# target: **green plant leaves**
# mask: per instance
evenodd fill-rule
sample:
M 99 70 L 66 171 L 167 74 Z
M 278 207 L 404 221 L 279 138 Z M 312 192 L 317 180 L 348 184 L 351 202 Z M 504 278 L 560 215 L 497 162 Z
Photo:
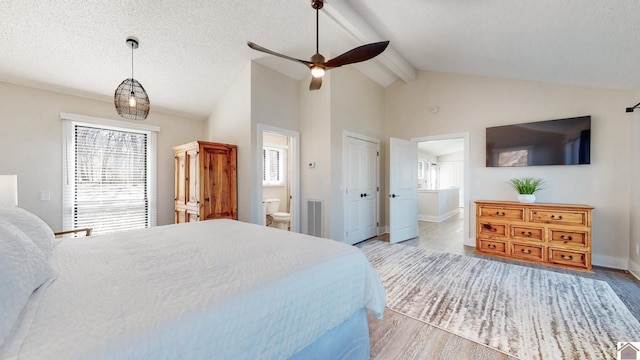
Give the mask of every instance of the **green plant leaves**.
M 519 194 L 534 194 L 536 191 L 544 189 L 541 187 L 544 182 L 541 178 L 525 177 L 521 178 L 514 178 L 510 180 L 510 183 Z

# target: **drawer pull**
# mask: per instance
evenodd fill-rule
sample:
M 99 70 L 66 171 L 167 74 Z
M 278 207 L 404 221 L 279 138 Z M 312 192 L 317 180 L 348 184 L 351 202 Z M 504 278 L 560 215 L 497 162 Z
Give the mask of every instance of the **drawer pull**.
M 557 216 L 553 214 L 551 215 L 551 219 L 556 220 L 561 220 L 564 218 L 561 215 Z
M 483 228 L 486 230 L 493 232 L 497 232 L 497 229 L 493 228 L 491 225 L 487 224 L 483 224 Z
M 569 236 L 561 235 L 561 237 L 559 237 L 563 240 L 565 240 L 569 241 L 573 240 L 572 237 L 573 236 Z
M 495 249 L 497 248 L 495 244 L 488 244 L 487 247 L 489 249 Z
M 529 249 L 523 249 L 520 251 L 524 254 L 531 254 L 531 250 Z
M 496 211 L 496 216 L 504 216 L 506 215 L 505 212 L 502 212 Z
M 564 260 L 573 260 L 573 256 L 571 255 L 563 255 L 565 254 L 561 255 L 561 258 Z
M 530 232 L 525 232 L 523 231 L 520 233 L 524 236 L 530 237 L 532 236 L 532 232 L 528 231 Z

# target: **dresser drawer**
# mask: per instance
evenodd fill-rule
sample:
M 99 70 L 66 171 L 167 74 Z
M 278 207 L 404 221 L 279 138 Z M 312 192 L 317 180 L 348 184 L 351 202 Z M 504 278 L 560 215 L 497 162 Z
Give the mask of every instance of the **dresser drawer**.
M 512 225 L 511 230 L 511 238 L 516 239 L 528 240 L 535 241 L 543 241 L 544 228 L 531 227 L 525 226 L 516 225 Z
M 574 266 L 578 267 L 587 268 L 587 264 L 590 263 L 587 259 L 587 253 L 585 252 L 575 251 L 563 249 L 549 248 L 548 261 L 553 263 Z
M 481 237 L 490 238 L 497 238 L 495 237 L 506 238 L 508 233 L 507 231 L 509 225 L 505 224 L 497 224 L 486 222 L 478 222 L 477 235 Z
M 525 208 L 505 207 L 479 206 L 478 209 L 479 214 L 476 214 L 480 217 L 485 218 L 500 219 L 513 220 L 524 221 L 525 213 Z
M 533 245 L 525 244 L 511 243 L 510 254 L 513 258 L 517 258 L 529 260 L 540 261 L 544 261 L 544 251 L 542 245 Z
M 561 224 L 572 225 L 587 225 L 587 220 L 588 216 L 586 211 L 576 211 L 554 210 L 549 210 L 531 209 L 530 221 L 538 223 Z
M 586 232 L 575 231 L 554 229 L 550 228 L 549 231 L 549 241 L 550 245 L 562 245 L 573 246 L 586 247 L 587 245 L 588 233 Z
M 506 242 L 489 240 L 481 240 L 483 239 L 479 240 L 479 248 L 481 252 L 488 252 L 507 255 L 507 249 Z

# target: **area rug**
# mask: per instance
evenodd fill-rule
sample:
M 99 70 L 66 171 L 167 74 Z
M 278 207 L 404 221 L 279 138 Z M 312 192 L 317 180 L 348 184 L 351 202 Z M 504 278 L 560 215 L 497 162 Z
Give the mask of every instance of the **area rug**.
M 616 359 L 616 342 L 640 340 L 640 324 L 606 282 L 587 278 L 477 258 L 434 251 L 378 241 L 369 241 L 360 246 L 378 273 L 387 291 L 387 306 L 392 310 L 476 342 L 522 359 Z

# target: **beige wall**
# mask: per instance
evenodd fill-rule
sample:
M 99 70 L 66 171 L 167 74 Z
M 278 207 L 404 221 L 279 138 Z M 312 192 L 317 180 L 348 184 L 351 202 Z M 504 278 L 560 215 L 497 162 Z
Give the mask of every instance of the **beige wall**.
M 237 145 L 237 176 L 238 198 L 238 219 L 247 222 L 251 221 L 251 163 L 252 157 L 251 148 L 251 66 L 248 62 L 246 66 L 214 108 L 206 123 L 207 140 L 217 142 Z
M 629 269 L 636 277 L 640 278 L 640 255 L 638 251 L 640 247 L 640 186 L 637 185 L 640 178 L 640 142 L 637 140 L 640 139 L 640 110 L 636 110 L 630 117 L 632 122 L 630 135 L 631 143 L 631 160 L 630 164 L 631 168 L 630 201 L 630 214 L 629 218 L 630 224 L 629 263 Z
M 260 64 L 252 63 L 251 93 L 252 123 L 252 151 L 255 155 L 252 160 L 253 172 L 251 182 L 255 195 L 255 199 L 253 208 L 254 222 L 259 223 L 263 220 L 262 207 L 262 200 L 268 196 L 274 195 L 268 189 L 266 194 L 262 184 L 262 172 L 261 161 L 262 147 L 258 148 L 257 137 L 264 135 L 257 133 L 258 124 L 296 132 L 299 132 L 299 105 L 298 82 Z M 278 197 L 281 199 L 280 212 L 291 212 L 288 208 L 289 204 L 288 197 L 290 188 L 284 187 L 279 187 Z M 287 168 L 291 169 L 292 163 L 288 161 Z M 287 154 L 289 156 L 293 149 L 288 149 Z M 291 201 L 300 201 L 299 197 Z M 264 143 L 269 142 L 263 139 Z
M 330 90 L 332 79 L 332 73 L 330 72 L 324 76 L 322 88 L 313 92 L 308 90 L 310 79 L 305 79 L 299 82 L 300 114 L 300 135 L 301 161 L 304 166 L 301 167 L 301 195 L 302 205 L 301 210 L 302 216 L 301 231 L 307 234 L 307 209 L 304 205 L 307 200 L 323 200 L 324 208 L 323 216 L 324 220 L 323 229 L 325 237 L 329 237 L 331 233 L 330 210 L 332 205 L 330 200 L 331 188 L 331 136 L 330 129 L 331 113 Z M 312 162 L 316 163 L 314 168 L 309 168 L 305 165 Z
M 637 95 L 630 91 L 621 91 L 442 73 L 420 72 L 416 81 L 409 83 L 397 82 L 386 89 L 385 104 L 385 137 L 414 138 L 433 135 L 470 132 L 470 170 L 468 176 L 470 181 L 469 206 L 477 199 L 512 200 L 516 197 L 507 182 L 510 178 L 522 176 L 542 177 L 546 182 L 546 189 L 536 194 L 539 202 L 572 203 L 588 204 L 595 207 L 593 225 L 593 264 L 619 268 L 627 268 L 629 253 L 629 230 L 631 157 L 630 152 L 630 119 L 623 109 L 637 101 Z M 485 168 L 485 127 L 570 117 L 582 115 L 592 115 L 592 144 L 591 165 L 573 166 L 545 166 L 518 168 Z M 474 226 L 475 207 L 470 208 L 470 238 L 474 237 Z M 431 106 L 439 106 L 439 112 L 431 113 Z
M 298 86 L 297 82 L 259 64 L 255 63 L 247 63 L 246 67 L 223 97 L 216 105 L 207 122 L 206 128 L 208 139 L 212 141 L 235 144 L 238 146 L 238 212 L 240 220 L 258 224 L 262 223 L 262 171 L 259 165 L 259 150 L 257 146 L 257 123 L 294 131 L 298 131 Z
M 384 103 L 384 88 L 350 66 L 332 70 L 331 91 L 331 188 L 331 238 L 335 240 L 343 240 L 345 236 L 344 231 L 344 190 L 343 145 L 345 131 L 359 134 L 374 139 L 383 140 Z M 385 218 L 384 195 L 387 189 L 379 178 L 380 191 L 378 195 L 378 216 L 381 221 Z M 384 154 L 382 144 L 379 153 Z M 381 157 L 379 162 L 382 168 L 383 158 Z M 381 167 L 379 173 L 382 174 Z
M 128 121 L 117 116 L 113 103 L 4 83 L 0 83 L 0 151 L 3 155 L 0 165 L 0 174 L 18 174 L 19 206 L 28 210 L 41 217 L 53 230 L 60 230 L 62 226 L 62 132 L 60 116 L 61 112 L 121 121 Z M 147 120 L 142 123 L 161 127 L 158 136 L 158 224 L 174 223 L 174 159 L 173 146 L 195 140 L 204 130 L 204 121 L 182 118 L 153 111 L 153 98 L 152 109 Z M 40 201 L 40 194 L 42 190 L 51 192 L 51 201 Z M 137 124 L 142 122 L 132 121 Z

